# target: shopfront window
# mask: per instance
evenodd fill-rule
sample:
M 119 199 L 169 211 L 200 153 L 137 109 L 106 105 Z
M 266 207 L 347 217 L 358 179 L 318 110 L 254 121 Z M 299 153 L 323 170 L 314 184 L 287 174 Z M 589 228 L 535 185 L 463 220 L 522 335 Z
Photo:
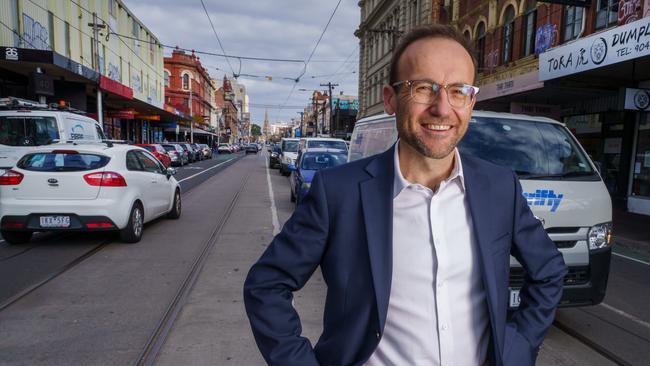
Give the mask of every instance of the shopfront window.
M 577 37 L 580 32 L 582 25 L 582 19 L 584 15 L 584 8 L 580 7 L 572 6 L 565 6 L 564 15 L 564 41 L 568 41 L 573 39 Z
M 533 54 L 535 46 L 536 20 L 537 13 L 536 8 L 536 0 L 528 0 L 526 4 L 526 11 L 524 16 L 524 20 L 525 34 L 523 38 L 523 50 L 524 56 L 528 56 Z
M 650 199 L 650 113 L 643 113 L 641 119 L 638 132 L 637 148 L 635 154 L 634 173 L 633 178 L 632 195 L 644 197 Z
M 618 20 L 618 12 L 619 0 L 598 0 L 596 8 L 596 29 L 601 29 L 616 25 Z
M 503 31 L 503 53 L 502 57 L 503 59 L 503 63 L 505 64 L 511 61 L 513 54 L 512 49 L 514 29 L 514 23 L 515 11 L 513 6 L 509 6 L 505 13 Z

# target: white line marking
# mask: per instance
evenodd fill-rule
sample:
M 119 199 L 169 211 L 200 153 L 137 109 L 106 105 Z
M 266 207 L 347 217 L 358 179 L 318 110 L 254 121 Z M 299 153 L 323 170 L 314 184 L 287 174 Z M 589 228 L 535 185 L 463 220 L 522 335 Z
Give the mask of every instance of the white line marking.
M 633 261 L 650 266 L 650 263 L 634 258 L 624 255 L 618 253 L 612 252 L 612 254 L 629 260 Z
M 178 181 L 180 183 L 187 180 L 209 171 L 224 164 L 230 160 L 232 159 L 228 159 L 228 160 L 222 162 L 203 171 L 190 176 L 182 179 Z
M 613 307 L 605 303 L 602 303 L 599 305 L 622 316 L 628 319 L 633 321 L 638 324 L 647 328 L 650 329 L 650 323 L 644 321 L 634 316 L 623 311 Z
M 277 213 L 277 209 L 275 203 L 273 189 L 270 176 L 270 171 L 269 166 L 265 164 L 266 168 L 266 172 L 269 191 L 269 195 L 271 203 L 271 211 L 273 227 L 273 237 L 279 233 L 279 222 Z

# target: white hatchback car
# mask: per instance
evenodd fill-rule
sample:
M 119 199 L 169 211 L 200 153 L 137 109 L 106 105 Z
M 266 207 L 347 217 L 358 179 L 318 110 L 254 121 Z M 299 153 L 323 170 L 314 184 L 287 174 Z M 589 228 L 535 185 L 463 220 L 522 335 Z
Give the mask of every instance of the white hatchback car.
M 173 219 L 179 218 L 181 213 L 181 192 L 179 184 L 173 176 L 176 171 L 172 168 L 165 169 L 163 165 L 145 149 L 129 145 L 98 144 L 61 144 L 38 149 L 23 156 L 14 167 L 0 176 L 0 232 L 7 243 L 18 244 L 28 242 L 35 231 L 119 231 L 122 241 L 131 243 L 138 242 L 142 236 L 144 223 L 164 215 Z

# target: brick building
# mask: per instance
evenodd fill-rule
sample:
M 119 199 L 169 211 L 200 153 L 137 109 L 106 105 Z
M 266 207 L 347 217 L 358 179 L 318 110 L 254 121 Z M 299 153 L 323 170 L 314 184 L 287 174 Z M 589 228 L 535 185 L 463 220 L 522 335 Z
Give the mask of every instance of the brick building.
M 202 66 L 199 58 L 194 53 L 188 54 L 181 50 L 176 49 L 172 53 L 171 57 L 164 57 L 165 102 L 170 105 L 186 114 L 191 114 L 195 129 L 198 129 L 198 134 L 204 134 L 203 131 L 209 130 L 210 118 L 213 106 L 210 99 L 213 94 L 212 90 L 213 86 L 209 75 L 206 69 Z M 191 109 L 190 106 L 190 94 L 191 96 Z
M 219 120 L 219 127 L 220 141 L 224 143 L 236 143 L 239 137 L 238 132 L 239 121 L 238 117 L 239 113 L 237 105 L 235 103 L 234 93 L 231 82 L 224 76 L 223 81 L 218 85 L 222 85 L 214 92 L 215 98 L 214 104 L 220 109 L 221 113 Z

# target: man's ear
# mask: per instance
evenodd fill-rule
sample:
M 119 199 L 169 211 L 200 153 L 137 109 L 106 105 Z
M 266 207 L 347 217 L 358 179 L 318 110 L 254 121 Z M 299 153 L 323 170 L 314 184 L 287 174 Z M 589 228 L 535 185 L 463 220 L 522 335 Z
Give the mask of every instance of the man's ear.
M 397 95 L 395 90 L 392 86 L 385 84 L 382 88 L 384 109 L 387 114 L 391 115 L 396 112 Z

